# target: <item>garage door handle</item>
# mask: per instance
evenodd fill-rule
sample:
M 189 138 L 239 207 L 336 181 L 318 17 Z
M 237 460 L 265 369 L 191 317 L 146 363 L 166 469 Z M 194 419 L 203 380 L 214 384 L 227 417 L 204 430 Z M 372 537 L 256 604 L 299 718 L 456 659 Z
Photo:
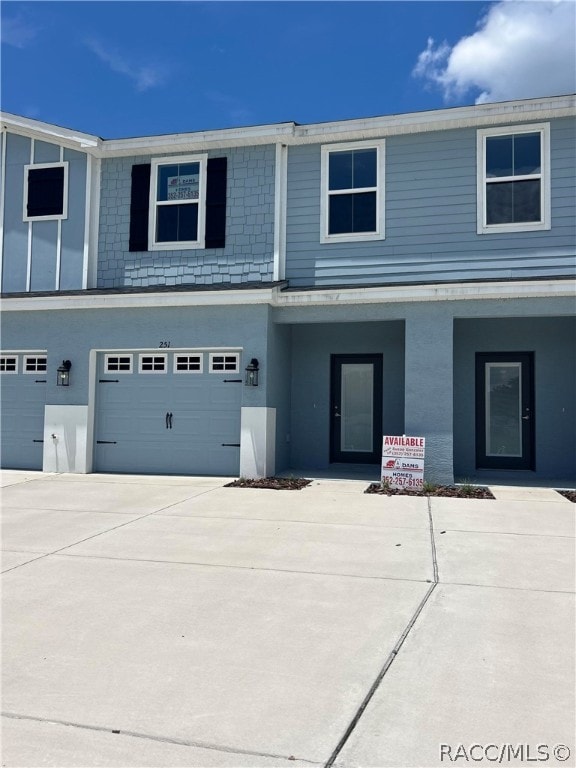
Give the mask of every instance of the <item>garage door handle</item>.
M 172 429 L 172 422 L 173 414 L 170 412 L 166 412 L 165 421 L 166 425 L 166 429 Z

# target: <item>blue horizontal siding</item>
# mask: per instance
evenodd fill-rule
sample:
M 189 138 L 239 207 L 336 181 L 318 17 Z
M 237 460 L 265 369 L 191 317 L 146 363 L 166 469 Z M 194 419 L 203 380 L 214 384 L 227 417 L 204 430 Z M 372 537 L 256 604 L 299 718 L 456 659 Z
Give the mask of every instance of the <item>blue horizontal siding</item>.
M 385 240 L 352 243 L 320 244 L 320 144 L 289 148 L 286 275 L 292 286 L 367 284 L 406 281 L 424 281 L 566 275 L 575 273 L 576 238 L 575 213 L 576 134 L 574 121 L 567 118 L 552 121 L 551 128 L 552 230 L 535 232 L 477 235 L 476 170 L 476 129 L 463 129 L 390 137 L 386 139 L 385 218 Z

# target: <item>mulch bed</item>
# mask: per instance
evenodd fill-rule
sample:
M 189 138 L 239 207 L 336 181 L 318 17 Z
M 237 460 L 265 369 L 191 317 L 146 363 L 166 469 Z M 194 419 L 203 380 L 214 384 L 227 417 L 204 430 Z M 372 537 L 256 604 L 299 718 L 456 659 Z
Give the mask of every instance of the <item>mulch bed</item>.
M 378 483 L 372 483 L 365 491 L 365 493 L 384 495 L 390 496 L 397 495 L 424 497 L 432 496 L 437 497 L 448 497 L 468 499 L 493 499 L 495 498 L 488 488 L 479 486 L 444 486 L 440 485 L 424 490 L 396 489 L 385 487 Z
M 285 490 L 300 490 L 311 483 L 311 480 L 302 478 L 293 478 L 269 477 L 268 478 L 250 479 L 241 478 L 232 482 L 223 487 L 255 488 L 262 489 Z
M 561 491 L 563 490 L 557 491 L 557 492 L 566 498 L 573 503 L 576 503 L 576 491 Z

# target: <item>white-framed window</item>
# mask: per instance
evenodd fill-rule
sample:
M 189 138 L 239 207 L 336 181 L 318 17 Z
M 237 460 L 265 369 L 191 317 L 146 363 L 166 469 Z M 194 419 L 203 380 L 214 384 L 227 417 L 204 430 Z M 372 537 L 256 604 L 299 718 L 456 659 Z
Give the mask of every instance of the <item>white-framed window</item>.
M 163 374 L 167 372 L 167 354 L 139 354 L 139 373 L 158 373 Z
M 173 362 L 173 373 L 203 373 L 203 354 L 175 354 Z
M 384 238 L 384 212 L 385 146 L 384 140 L 328 145 L 321 147 L 321 234 L 320 239 L 322 243 L 374 240 Z
M 24 184 L 23 221 L 52 220 L 66 219 L 68 214 L 68 162 L 58 162 L 56 163 L 49 163 L 29 164 L 24 166 Z
M 0 355 L 0 373 L 13 374 L 18 374 L 18 355 Z
M 210 353 L 209 358 L 209 369 L 210 373 L 239 373 L 239 363 L 240 357 L 239 353 Z
M 179 157 L 152 159 L 151 165 L 149 233 L 149 250 L 165 250 L 203 248 L 205 239 L 205 210 L 207 154 L 199 154 Z
M 550 182 L 550 131 L 548 123 L 538 124 L 481 129 L 477 132 L 477 170 L 478 234 L 533 231 L 551 229 Z
M 30 374 L 32 373 L 47 372 L 47 356 L 45 355 L 40 356 L 24 355 L 23 360 L 23 373 L 27 373 Z
M 106 354 L 104 367 L 106 373 L 121 373 L 128 374 L 132 373 L 132 354 Z

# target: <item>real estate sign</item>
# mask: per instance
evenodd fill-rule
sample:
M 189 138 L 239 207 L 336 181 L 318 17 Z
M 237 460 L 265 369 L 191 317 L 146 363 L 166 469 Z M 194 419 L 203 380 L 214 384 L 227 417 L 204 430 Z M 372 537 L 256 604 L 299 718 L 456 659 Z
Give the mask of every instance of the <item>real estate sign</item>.
M 388 483 L 391 488 L 422 488 L 424 476 L 425 438 L 404 435 L 399 436 L 383 435 L 381 480 Z

